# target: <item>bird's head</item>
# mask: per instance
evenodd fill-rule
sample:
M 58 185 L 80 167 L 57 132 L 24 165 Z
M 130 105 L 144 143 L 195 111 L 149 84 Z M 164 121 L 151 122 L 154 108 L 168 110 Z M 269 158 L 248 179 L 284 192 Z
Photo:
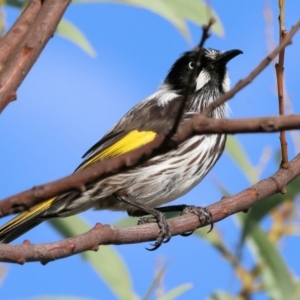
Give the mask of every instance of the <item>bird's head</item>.
M 192 93 L 197 91 L 206 86 L 212 89 L 218 89 L 220 93 L 226 92 L 229 88 L 229 81 L 226 69 L 226 65 L 231 59 L 243 52 L 239 50 L 232 50 L 224 52 L 212 49 L 202 49 L 200 64 L 196 74 L 197 78 L 195 83 L 192 89 Z M 184 53 L 172 66 L 164 82 L 164 85 L 177 94 L 182 96 L 187 86 L 190 75 L 195 65 L 196 51 L 190 51 Z

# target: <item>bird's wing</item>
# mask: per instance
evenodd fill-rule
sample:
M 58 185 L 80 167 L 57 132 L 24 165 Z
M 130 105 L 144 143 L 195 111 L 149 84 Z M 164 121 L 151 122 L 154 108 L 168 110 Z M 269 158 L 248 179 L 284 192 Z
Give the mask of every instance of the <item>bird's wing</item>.
M 167 105 L 158 107 L 157 104 L 157 99 L 154 99 L 143 101 L 138 104 L 125 115 L 106 135 L 86 152 L 83 157 L 85 159 L 76 170 L 77 171 L 81 170 L 99 160 L 120 155 L 135 149 L 152 141 L 158 133 L 167 134 L 173 125 L 175 115 L 176 115 L 180 101 L 172 100 Z
M 96 151 L 93 155 L 89 156 L 75 171 L 79 171 L 93 164 L 101 159 L 117 156 L 128 152 L 148 143 L 152 141 L 156 137 L 156 132 L 152 131 L 146 131 L 132 130 L 126 134 L 125 132 L 112 139 L 111 144 L 103 148 L 101 141 L 96 144 L 97 148 L 101 148 L 101 150 Z

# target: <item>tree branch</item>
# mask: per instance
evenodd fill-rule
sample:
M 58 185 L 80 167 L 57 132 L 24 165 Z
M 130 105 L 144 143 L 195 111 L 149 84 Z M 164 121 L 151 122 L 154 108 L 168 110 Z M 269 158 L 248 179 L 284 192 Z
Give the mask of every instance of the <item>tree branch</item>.
M 32 24 L 35 19 L 37 14 L 41 7 L 41 0 L 31 0 L 30 2 L 14 24 L 13 25 L 6 34 L 6 35 L 1 38 L 0 43 L 0 57 L 1 69 L 3 69 L 3 64 L 10 58 L 13 53 L 14 55 L 14 50 L 22 41 L 28 30 Z
M 63 258 L 89 250 L 98 251 L 98 245 L 118 244 L 128 244 L 145 242 L 155 240 L 159 232 L 158 224 L 150 224 L 131 227 L 118 228 L 110 225 L 105 225 L 97 224 L 94 228 L 87 232 L 78 236 L 52 243 L 34 245 L 27 241 L 20 245 L 12 245 L 0 244 L 0 261 L 22 264 L 26 262 L 40 261 L 44 264 L 54 260 Z M 289 169 L 279 169 L 275 174 L 268 178 L 263 180 L 233 196 L 224 198 L 208 207 L 212 215 L 213 222 L 217 222 L 235 213 L 246 210 L 263 199 L 278 192 L 300 174 L 300 153 L 291 162 Z M 206 223 L 200 224 L 198 217 L 192 214 L 189 214 L 168 220 L 169 227 L 172 235 L 177 235 L 207 225 Z
M 262 132 L 277 132 L 281 130 L 294 129 L 300 128 L 300 115 L 280 116 L 243 119 L 215 119 L 209 118 L 200 114 L 195 116 L 189 121 L 179 126 L 177 132 L 171 139 L 169 145 L 161 146 L 165 139 L 165 135 L 159 135 L 151 142 L 135 150 L 119 156 L 100 161 L 85 169 L 63 178 L 31 189 L 9 197 L 0 201 L 0 217 L 23 211 L 36 204 L 57 195 L 76 189 L 82 192 L 85 191 L 85 185 L 125 170 L 145 161 L 154 156 L 169 151 L 170 146 L 175 147 L 187 139 L 196 134 L 223 133 L 239 133 Z
M 6 50 L 14 53 L 8 61 L 6 62 L 5 67 L 1 72 L 0 79 L 0 114 L 11 101 L 16 100 L 16 91 L 33 65 L 48 41 L 52 37 L 59 22 L 68 5 L 70 4 L 71 0 L 44 0 L 40 9 L 38 10 L 38 4 L 34 1 L 30 3 L 32 9 L 27 9 L 20 17 L 21 20 L 15 26 L 13 31 L 9 31 L 7 35 L 12 37 L 14 33 L 20 29 L 21 33 L 16 38 L 16 42 L 12 42 L 10 46 Z M 26 33 L 26 25 L 24 29 L 23 27 L 27 20 L 32 23 L 30 24 Z M 7 38 L 4 37 L 0 42 L 1 44 L 6 42 Z

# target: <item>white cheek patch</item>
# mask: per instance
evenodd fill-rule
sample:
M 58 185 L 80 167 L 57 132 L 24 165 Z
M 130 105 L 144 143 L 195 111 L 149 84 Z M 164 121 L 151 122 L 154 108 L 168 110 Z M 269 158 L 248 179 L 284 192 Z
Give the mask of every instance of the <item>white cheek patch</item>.
M 209 82 L 211 78 L 208 72 L 204 70 L 202 70 L 199 74 L 196 80 L 196 90 L 200 90 L 203 86 Z

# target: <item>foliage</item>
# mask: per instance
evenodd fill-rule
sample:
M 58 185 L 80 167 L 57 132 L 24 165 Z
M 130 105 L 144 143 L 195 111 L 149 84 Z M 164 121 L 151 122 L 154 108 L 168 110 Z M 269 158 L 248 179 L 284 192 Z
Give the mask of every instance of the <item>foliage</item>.
M 217 22 L 212 26 L 212 30 L 219 35 L 223 35 L 223 29 L 220 21 L 216 13 L 208 6 L 204 2 L 196 0 L 189 0 L 188 2 L 184 0 L 156 0 L 154 1 L 142 0 L 73 0 L 73 4 L 103 3 L 108 2 L 116 2 L 116 3 L 132 5 L 149 10 L 161 16 L 170 22 L 182 33 L 185 38 L 189 40 L 190 36 L 186 21 L 189 21 L 202 26 L 207 23 L 210 17 L 214 17 Z M 73 24 L 69 21 L 62 19 L 57 29 L 57 34 L 58 34 L 74 43 L 88 54 L 95 57 L 95 51 L 92 46 L 82 32 Z M 27 0 L 7 0 L 3 2 L 7 5 L 21 9 L 23 9 L 28 2 Z M 1 23 L 0 25 L 0 33 L 1 31 Z

